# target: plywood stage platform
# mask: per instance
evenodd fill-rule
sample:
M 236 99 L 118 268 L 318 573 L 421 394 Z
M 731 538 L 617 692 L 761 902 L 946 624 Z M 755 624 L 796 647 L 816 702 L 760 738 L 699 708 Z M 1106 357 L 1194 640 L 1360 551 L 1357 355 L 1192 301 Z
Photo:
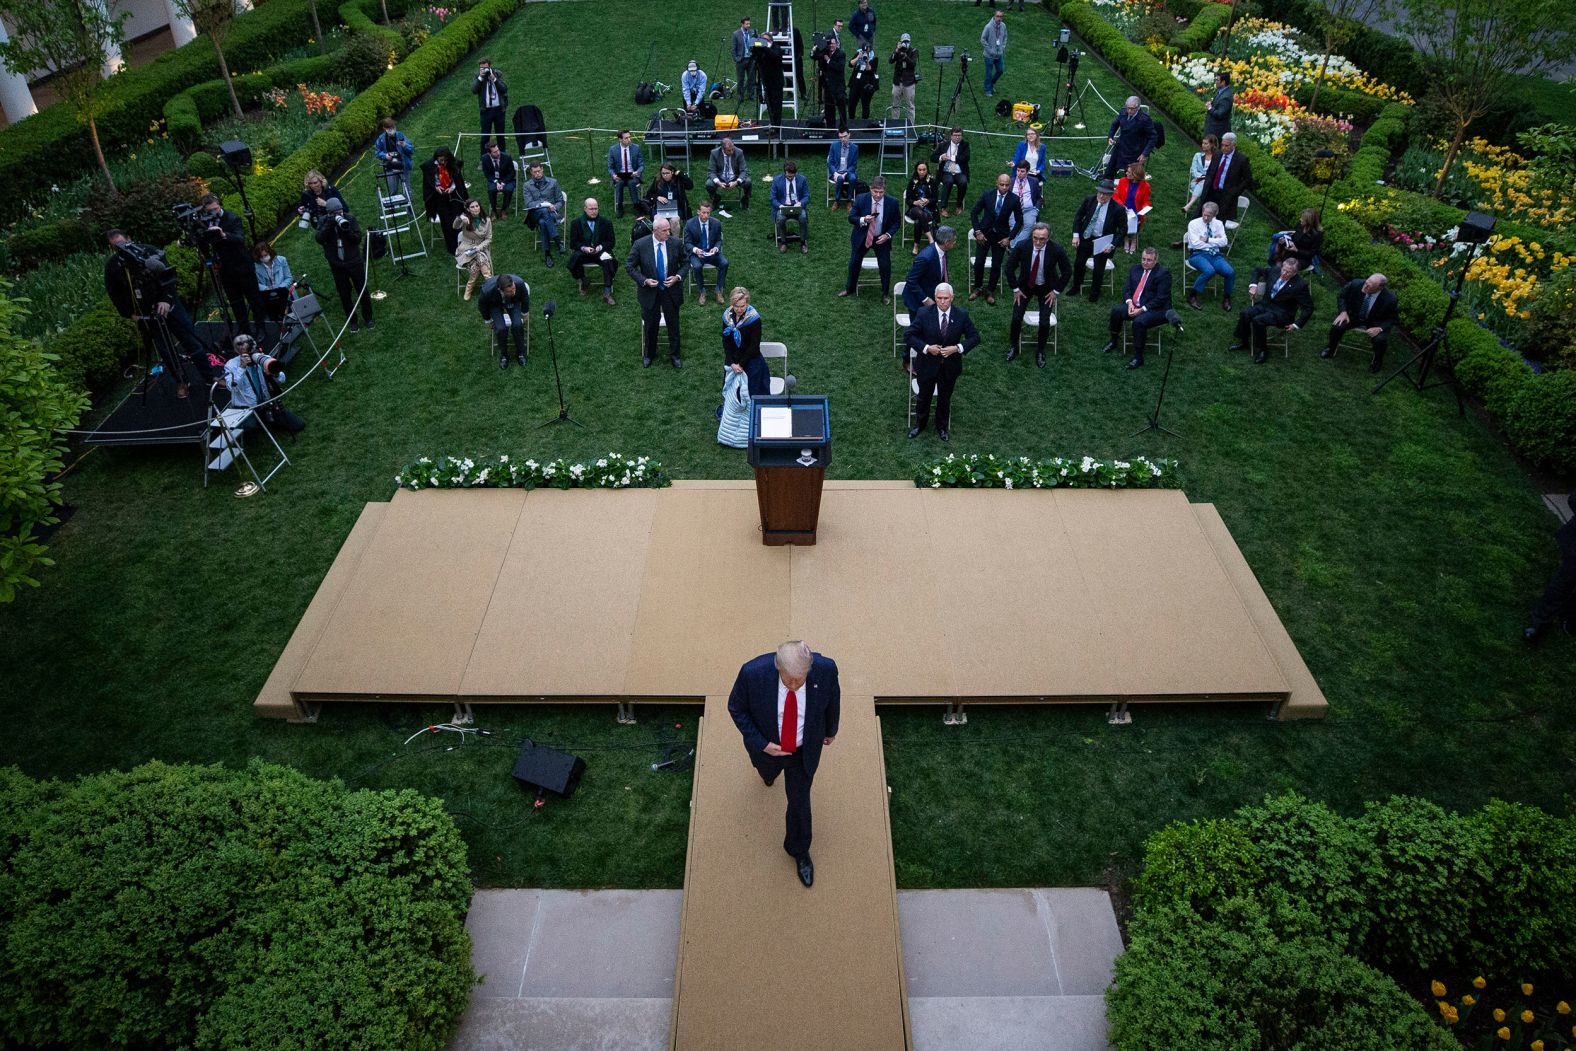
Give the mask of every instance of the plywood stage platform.
M 398 492 L 389 504 L 368 504 L 256 703 L 259 715 L 300 719 L 324 701 L 504 702 L 661 699 L 695 701 L 727 691 L 741 661 L 785 638 L 803 637 L 839 661 L 845 691 L 887 702 L 1090 703 L 1264 701 L 1282 718 L 1321 716 L 1326 702 L 1213 506 L 1192 504 L 1178 491 L 1035 491 L 923 490 L 892 481 L 828 483 L 816 547 L 761 546 L 754 490 L 749 482 L 701 482 L 633 492 L 483 490 Z

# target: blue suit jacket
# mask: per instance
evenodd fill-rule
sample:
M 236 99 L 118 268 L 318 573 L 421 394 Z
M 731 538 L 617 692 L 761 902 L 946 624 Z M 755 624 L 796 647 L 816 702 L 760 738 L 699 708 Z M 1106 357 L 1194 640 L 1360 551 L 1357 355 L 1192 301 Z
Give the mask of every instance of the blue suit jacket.
M 915 258 L 906 276 L 902 298 L 911 319 L 917 315 L 925 299 L 933 299 L 935 287 L 942 281 L 942 270 L 939 245 L 930 244 L 920 251 Z
M 621 143 L 614 143 L 609 149 L 607 160 L 607 168 L 610 178 L 616 178 L 622 165 Z M 639 143 L 632 142 L 630 146 L 630 168 L 636 174 L 635 182 L 643 181 L 643 157 Z
M 779 676 L 774 662 L 776 653 L 766 653 L 745 663 L 741 668 L 729 697 L 728 710 L 740 731 L 752 763 L 769 758 L 764 751 L 768 743 L 781 744 L 777 713 L 777 695 Z M 805 711 L 804 741 L 800 751 L 807 772 L 813 773 L 819 761 L 824 738 L 837 735 L 840 714 L 840 690 L 836 663 L 829 658 L 816 653 L 800 699 Z
M 829 148 L 827 158 L 827 167 L 829 180 L 837 173 L 836 162 L 840 147 L 840 143 L 834 140 Z M 851 141 L 849 145 L 847 170 L 850 177 L 857 177 L 857 168 L 859 149 L 857 144 Z
M 863 217 L 874 213 L 874 200 L 872 194 L 864 193 L 857 196 L 850 210 L 848 219 L 853 228 L 851 234 L 851 245 L 857 246 L 863 242 L 867 230 L 860 224 Z M 881 212 L 878 221 L 877 237 L 884 234 L 894 238 L 901 222 L 901 208 L 897 201 L 889 194 L 883 197 Z
M 779 208 L 787 204 L 787 175 L 781 175 L 772 180 L 770 197 L 772 206 L 772 219 L 777 221 Z M 807 207 L 808 187 L 808 181 L 802 173 L 794 175 L 796 199 L 798 204 L 801 208 Z

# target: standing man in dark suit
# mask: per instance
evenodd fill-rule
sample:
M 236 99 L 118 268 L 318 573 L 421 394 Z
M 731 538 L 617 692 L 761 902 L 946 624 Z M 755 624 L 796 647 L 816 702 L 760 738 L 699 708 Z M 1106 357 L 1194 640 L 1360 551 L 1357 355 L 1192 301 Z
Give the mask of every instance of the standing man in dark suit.
M 991 261 L 988 288 L 985 292 L 987 304 L 993 305 L 1006 250 L 1022 226 L 1021 200 L 1011 190 L 1011 176 L 1004 173 L 997 176 L 994 189 L 981 195 L 971 212 L 975 244 L 972 289 L 968 298 L 971 302 L 977 299 L 985 288 L 985 261 L 988 256 Z
M 891 241 L 901 222 L 901 209 L 896 199 L 887 196 L 885 178 L 879 175 L 871 180 L 869 192 L 858 195 L 851 208 L 848 218 L 852 227 L 850 260 L 845 288 L 837 293 L 840 298 L 855 295 L 862 261 L 867 253 L 873 251 L 877 259 L 883 303 L 890 303 L 891 265 Z
M 217 264 L 223 291 L 233 313 L 238 332 L 253 333 L 251 314 L 256 314 L 257 327 L 256 334 L 261 335 L 261 327 L 267 315 L 263 307 L 255 269 L 248 251 L 241 216 L 224 208 L 218 196 L 210 193 L 203 197 L 201 203 L 208 250 Z
M 1205 135 L 1213 134 L 1218 138 L 1230 131 L 1230 122 L 1234 101 L 1234 95 L 1229 72 L 1222 70 L 1216 73 L 1214 93 L 1207 107 L 1203 131 Z
M 1098 300 L 1103 286 L 1106 266 L 1114 252 L 1117 241 L 1125 236 L 1127 228 L 1127 213 L 1125 207 L 1112 199 L 1116 185 L 1109 179 L 1102 179 L 1097 185 L 1095 192 L 1084 199 L 1074 217 L 1072 241 L 1075 251 L 1070 295 L 1079 295 L 1087 263 L 1093 261 L 1092 286 L 1088 297 L 1091 303 Z M 1098 257 L 1094 253 L 1094 242 L 1105 235 L 1111 238 L 1109 246 Z
M 731 52 L 736 69 L 736 83 L 739 100 L 755 101 L 757 85 L 752 53 L 755 37 L 751 27 L 751 19 L 747 16 L 740 19 L 740 27 L 731 34 Z
M 1136 96 L 1131 96 L 1126 99 L 1123 110 L 1115 116 L 1108 132 L 1108 145 L 1112 146 L 1111 160 L 1104 175 L 1113 176 L 1118 172 L 1123 171 L 1136 160 L 1142 159 L 1146 161 L 1158 143 L 1158 132 L 1152 118 L 1140 108 L 1140 99 Z
M 1205 188 L 1202 201 L 1216 203 L 1219 209 L 1219 217 L 1222 222 L 1237 219 L 1238 197 L 1250 190 L 1252 181 L 1251 166 L 1247 158 L 1236 150 L 1237 138 L 1236 133 L 1228 132 L 1221 136 L 1221 149 L 1212 161 L 1206 173 Z
M 784 775 L 787 799 L 784 850 L 793 858 L 800 881 L 806 888 L 813 886 L 811 788 L 823 748 L 833 745 L 840 722 L 840 688 L 835 661 L 813 652 L 807 644 L 798 640 L 782 643 L 777 650 L 744 663 L 729 695 L 728 710 L 743 739 L 749 760 L 769 788 L 780 774 Z
M 681 238 L 670 238 L 670 220 L 656 218 L 653 222 L 652 233 L 633 243 L 624 268 L 636 285 L 644 327 L 642 368 L 650 368 L 655 354 L 659 315 L 666 320 L 670 361 L 675 370 L 683 367 L 679 326 L 683 271 L 687 266 L 688 253 Z
M 916 409 L 916 424 L 908 433 L 908 438 L 915 438 L 926 429 L 933 389 L 937 398 L 937 427 L 939 436 L 943 442 L 950 441 L 950 406 L 952 394 L 962 370 L 962 357 L 980 343 L 980 336 L 966 309 L 954 305 L 954 293 L 951 285 L 943 283 L 934 289 L 934 305 L 919 310 L 908 330 L 906 342 L 915 355 L 914 374 L 920 387 Z
M 783 53 L 770 33 L 764 32 L 758 37 L 754 52 L 754 62 L 761 100 L 766 106 L 770 126 L 778 129 L 782 127 L 784 79 Z
M 1006 282 L 1014 294 L 1014 307 L 1009 336 L 1008 364 L 1016 359 L 1025 315 L 1031 309 L 1039 310 L 1036 363 L 1039 368 L 1045 368 L 1047 338 L 1054 316 L 1058 293 L 1066 286 L 1070 275 L 1070 265 L 1064 250 L 1051 240 L 1049 226 L 1044 223 L 1035 223 L 1028 238 L 1017 243 L 1008 258 Z
M 1321 359 L 1333 357 L 1340 340 L 1349 329 L 1355 328 L 1369 337 L 1374 357 L 1369 371 L 1376 373 L 1382 369 L 1390 331 L 1398 316 L 1398 298 L 1389 290 L 1386 274 L 1375 273 L 1365 280 L 1352 279 L 1337 294 L 1340 311 L 1333 320 L 1326 349 L 1320 352 Z
M 614 274 L 617 268 L 616 260 L 612 257 L 616 236 L 612 222 L 599 214 L 599 203 L 595 197 L 585 198 L 583 215 L 569 224 L 569 272 L 579 283 L 580 295 L 589 295 L 589 286 L 585 275 L 587 266 L 598 266 L 602 273 L 602 293 L 605 304 L 612 306 L 615 302 L 612 294 Z
M 1124 302 L 1109 313 L 1109 340 L 1101 349 L 1103 354 L 1114 350 L 1124 322 L 1131 324 L 1135 350 L 1126 367 L 1132 370 L 1143 366 L 1148 330 L 1166 322 L 1166 314 L 1171 308 L 1171 273 L 1159 264 L 1157 248 L 1146 247 L 1141 254 L 1141 265 L 1131 267 L 1124 289 Z
M 1300 265 L 1294 257 L 1286 257 L 1276 273 L 1267 267 L 1259 268 L 1249 289 L 1250 296 L 1263 298 L 1239 314 L 1233 341 L 1228 350 L 1243 350 L 1247 344 L 1251 325 L 1254 364 L 1263 364 L 1266 360 L 1267 329 L 1274 326 L 1293 333 L 1304 326 L 1313 314 L 1314 304 L 1310 288 L 1298 272 Z
M 825 125 L 829 128 L 843 129 L 847 127 L 848 112 L 846 83 L 848 64 L 847 57 L 840 46 L 837 34 L 829 35 L 825 51 L 820 61 L 821 70 Z
M 478 97 L 482 137 L 481 144 L 484 150 L 487 144 L 489 131 L 495 131 L 498 144 L 503 147 L 505 122 L 504 117 L 508 101 L 508 88 L 501 73 L 492 68 L 489 58 L 481 57 L 478 64 L 478 71 L 471 90 Z
M 935 287 L 948 282 L 946 255 L 956 242 L 956 232 L 951 226 L 940 226 L 934 232 L 934 242 L 921 250 L 916 256 L 905 278 L 902 298 L 911 319 L 918 314 L 921 308 L 933 304 Z

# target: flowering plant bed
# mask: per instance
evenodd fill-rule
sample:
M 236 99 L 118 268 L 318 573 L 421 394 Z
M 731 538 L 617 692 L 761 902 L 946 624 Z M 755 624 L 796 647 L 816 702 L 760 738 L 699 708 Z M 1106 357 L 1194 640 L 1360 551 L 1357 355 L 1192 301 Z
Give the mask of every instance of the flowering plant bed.
M 1087 456 L 1077 459 L 1060 457 L 1032 460 L 1028 457 L 999 457 L 992 454 L 950 455 L 921 465 L 914 475 L 915 486 L 923 487 L 1030 489 L 1053 488 L 1178 488 L 1177 462 L 1169 458 L 1153 461 L 1140 455 L 1130 460 L 1098 460 Z
M 572 463 L 563 459 L 540 462 L 534 459 L 515 459 L 506 454 L 492 458 L 450 457 L 422 457 L 401 469 L 394 477 L 397 486 L 414 490 L 430 488 L 612 488 L 661 488 L 671 485 L 671 479 L 662 464 L 646 456 L 628 458 L 614 451 L 590 463 Z

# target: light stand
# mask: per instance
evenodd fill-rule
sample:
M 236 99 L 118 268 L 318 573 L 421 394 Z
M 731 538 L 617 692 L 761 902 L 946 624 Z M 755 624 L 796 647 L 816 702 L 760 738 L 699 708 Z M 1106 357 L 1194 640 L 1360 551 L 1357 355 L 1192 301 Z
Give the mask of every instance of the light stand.
M 934 45 L 932 49 L 932 59 L 939 67 L 953 60 L 956 49 L 953 45 Z M 941 100 L 941 86 L 942 78 L 938 67 L 937 80 L 937 94 L 933 124 L 940 125 Z
M 1319 217 L 1322 228 L 1322 219 L 1330 188 L 1334 180 L 1334 161 L 1336 154 L 1326 146 L 1315 151 L 1316 167 L 1324 182 L 1324 191 L 1319 208 Z
M 570 416 L 563 391 L 558 361 L 556 355 L 556 347 L 551 320 L 556 310 L 556 300 L 548 300 L 543 309 L 543 318 L 547 325 L 550 345 L 550 355 L 554 373 L 559 405 L 558 415 L 539 426 L 544 427 L 565 422 L 581 427 L 585 426 Z
M 254 214 L 247 197 L 242 170 L 251 168 L 253 161 L 250 149 L 241 140 L 230 140 L 220 145 L 221 156 L 229 172 L 228 179 L 236 188 L 242 200 L 243 212 L 253 242 L 258 241 L 258 236 Z
M 1166 352 L 1166 361 L 1155 407 L 1150 415 L 1145 426 L 1129 435 L 1129 439 L 1156 429 L 1177 438 L 1182 436 L 1159 422 L 1172 364 L 1176 341 L 1174 337 L 1171 347 Z M 1166 319 L 1178 335 L 1184 331 L 1180 315 L 1174 310 L 1167 310 Z
M 1051 108 L 1051 118 L 1047 123 L 1050 130 L 1049 137 L 1054 137 L 1058 126 L 1063 125 L 1065 115 L 1061 109 L 1061 95 L 1063 88 L 1063 78 L 1059 74 L 1053 89 L 1053 100 Z M 1068 43 L 1070 39 L 1070 29 L 1064 24 L 1058 32 L 1057 43 L 1056 60 L 1059 66 L 1065 68 L 1069 58 Z

